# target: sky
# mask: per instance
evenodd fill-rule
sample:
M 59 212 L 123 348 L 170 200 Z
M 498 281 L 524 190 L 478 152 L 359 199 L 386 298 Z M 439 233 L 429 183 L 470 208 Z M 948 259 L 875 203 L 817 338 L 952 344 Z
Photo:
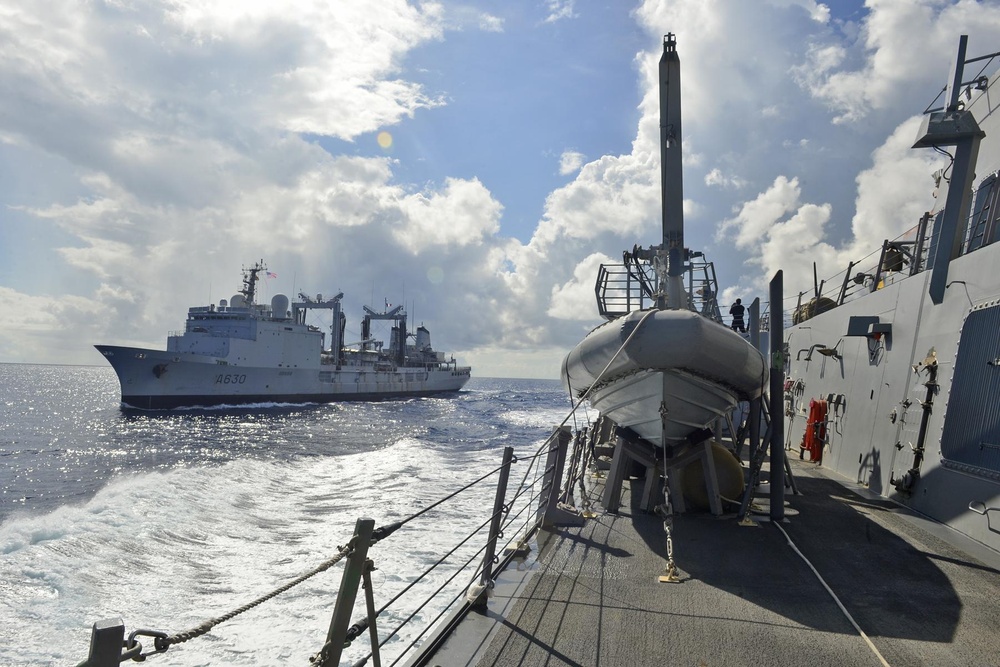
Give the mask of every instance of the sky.
M 912 150 L 920 115 L 944 86 L 961 34 L 968 34 L 970 57 L 1000 50 L 1000 3 L 970 1 L 665 0 L 597 2 L 558 0 L 256 2 L 252 0 L 5 0 L 0 12 L 0 363 L 103 364 L 94 343 L 164 348 L 168 332 L 182 329 L 188 307 L 230 298 L 241 287 L 241 269 L 262 259 L 275 276 L 261 284 L 261 301 L 277 294 L 344 294 L 348 341 L 358 339 L 363 305 L 404 304 L 412 327 L 427 326 L 434 347 L 473 367 L 473 376 L 557 378 L 562 357 L 600 320 L 594 300 L 594 280 L 600 263 L 620 261 L 622 250 L 660 242 L 657 66 L 665 33 L 675 33 L 682 80 L 685 242 L 714 262 L 724 304 L 766 296 L 770 276 L 783 269 L 787 295 L 812 287 L 814 262 L 822 279 L 906 230 L 935 205 L 931 173 L 945 164 L 932 150 Z

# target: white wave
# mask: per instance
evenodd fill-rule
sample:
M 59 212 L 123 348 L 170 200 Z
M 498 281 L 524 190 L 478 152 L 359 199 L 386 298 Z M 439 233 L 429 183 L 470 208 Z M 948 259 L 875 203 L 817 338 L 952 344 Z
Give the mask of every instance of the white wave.
M 535 428 L 552 429 L 561 424 L 570 412 L 570 407 L 563 409 L 550 409 L 546 410 L 530 409 L 507 411 L 498 417 L 507 425 L 520 428 Z M 583 410 L 579 409 L 576 414 L 576 421 L 583 424 L 586 420 L 586 416 Z M 574 422 L 572 416 L 566 423 L 572 426 Z
M 451 452 L 413 438 L 404 438 L 382 449 L 355 454 L 274 462 L 245 459 L 218 465 L 132 475 L 111 483 L 84 505 L 62 507 L 45 516 L 11 517 L 0 526 L 0 602 L 0 665 L 75 664 L 87 656 L 91 624 L 104 618 L 124 618 L 127 631 L 145 627 L 175 634 L 239 607 L 317 566 L 350 540 L 357 518 L 370 515 L 378 526 L 408 517 L 500 464 L 500 450 Z M 170 649 L 170 665 L 305 663 L 324 641 L 342 571 L 338 566 L 214 629 L 207 635 Z M 494 479 L 463 495 L 463 500 L 445 504 L 406 526 L 371 551 L 378 570 L 375 594 L 378 606 L 487 518 L 492 503 Z M 404 612 L 393 611 L 384 621 L 383 637 Z M 354 660 L 367 653 L 367 639 L 351 649 Z M 438 585 L 431 581 L 416 588 L 426 594 Z

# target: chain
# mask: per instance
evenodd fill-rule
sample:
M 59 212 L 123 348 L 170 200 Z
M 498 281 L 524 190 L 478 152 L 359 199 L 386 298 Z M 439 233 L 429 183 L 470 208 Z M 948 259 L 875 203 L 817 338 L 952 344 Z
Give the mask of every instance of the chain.
M 665 437 L 661 443 L 664 452 L 663 465 L 663 473 L 664 477 L 663 486 L 664 503 L 656 508 L 656 512 L 662 516 L 665 535 L 667 560 L 664 573 L 657 580 L 662 583 L 677 583 L 679 580 L 673 554 L 672 528 L 673 524 L 673 509 L 671 497 L 669 474 L 666 464 L 666 444 Z M 665 433 L 668 410 L 665 401 L 661 401 L 659 411 L 661 422 L 661 433 Z
M 595 518 L 596 514 L 593 511 L 584 479 L 584 472 L 590 464 L 592 455 L 590 449 L 586 448 L 583 453 L 580 468 L 580 473 L 578 479 L 578 483 L 583 506 L 582 513 L 583 518 Z
M 669 487 L 669 481 L 665 478 L 664 485 L 664 503 L 658 509 L 662 517 L 665 535 L 667 560 L 664 572 L 659 578 L 659 581 L 663 583 L 675 583 L 679 581 L 673 553 L 672 526 L 673 528 L 673 510 Z

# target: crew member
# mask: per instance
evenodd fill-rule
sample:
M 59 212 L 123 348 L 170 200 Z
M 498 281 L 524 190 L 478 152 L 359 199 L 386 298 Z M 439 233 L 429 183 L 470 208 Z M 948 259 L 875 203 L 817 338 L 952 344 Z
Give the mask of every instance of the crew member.
M 734 331 L 738 331 L 742 333 L 746 333 L 746 330 L 744 320 L 745 307 L 741 304 L 741 299 L 737 298 L 735 302 L 732 306 L 729 312 L 732 317 L 732 323 L 731 327 Z

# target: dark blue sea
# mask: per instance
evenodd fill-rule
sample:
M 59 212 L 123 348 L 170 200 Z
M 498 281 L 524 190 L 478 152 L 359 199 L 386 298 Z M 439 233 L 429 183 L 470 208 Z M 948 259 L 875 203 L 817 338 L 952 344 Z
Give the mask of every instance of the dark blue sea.
M 408 517 L 499 466 L 505 445 L 526 460 L 512 468 L 513 479 L 570 409 L 570 399 L 557 381 L 473 378 L 461 393 L 445 397 L 376 402 L 144 413 L 121 411 L 118 382 L 111 368 L 7 364 L 0 370 L 0 665 L 75 665 L 87 657 L 92 623 L 104 619 L 123 618 L 127 631 L 142 628 L 177 633 L 238 608 L 319 565 L 349 540 L 358 517 L 373 517 L 377 526 Z M 242 665 L 305 664 L 324 642 L 342 570 L 335 568 L 149 661 L 173 665 Z M 383 602 L 489 516 L 495 492 L 495 482 L 478 484 L 373 548 L 375 603 Z M 385 648 L 389 655 L 409 642 L 408 629 Z M 348 650 L 346 659 L 366 655 L 365 645 Z M 430 619 L 437 612 L 431 607 L 418 614 Z

